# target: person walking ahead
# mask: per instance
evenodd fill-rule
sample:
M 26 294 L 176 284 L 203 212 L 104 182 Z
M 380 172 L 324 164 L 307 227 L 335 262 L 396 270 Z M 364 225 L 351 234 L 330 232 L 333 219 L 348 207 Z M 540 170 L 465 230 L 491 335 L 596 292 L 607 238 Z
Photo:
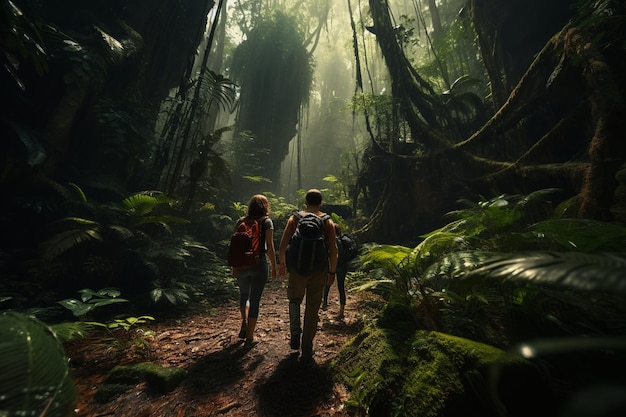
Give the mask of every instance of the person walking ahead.
M 334 224 L 328 215 L 320 211 L 322 203 L 322 193 L 316 189 L 310 189 L 305 196 L 306 208 L 290 217 L 284 230 L 279 247 L 279 276 L 284 277 L 289 271 L 289 277 L 287 293 L 289 304 L 290 334 L 290 347 L 294 350 L 301 349 L 301 362 L 311 362 L 313 355 L 313 341 L 317 330 L 318 314 L 325 286 L 334 283 L 338 254 Z M 296 231 L 300 232 L 299 223 L 314 223 L 315 219 L 323 221 L 323 239 L 324 245 L 323 262 L 314 262 L 313 254 L 299 252 L 298 256 L 294 256 L 296 241 Z M 301 326 L 300 307 L 306 295 L 306 300 L 303 326 Z M 312 259 L 303 266 L 297 263 L 303 259 Z M 311 219 L 312 215 L 320 217 Z M 308 245 L 301 245 L 306 249 Z
M 268 217 L 270 213 L 270 204 L 264 195 L 259 194 L 253 196 L 249 202 L 246 216 L 238 220 L 238 224 L 247 219 L 254 219 L 260 223 L 261 236 L 260 248 L 261 254 L 259 264 L 253 267 L 244 269 L 233 267 L 233 275 L 237 280 L 240 291 L 240 309 L 242 322 L 239 334 L 239 338 L 245 339 L 245 347 L 252 347 L 254 343 L 254 331 L 258 320 L 260 301 L 265 285 L 268 279 L 268 258 L 270 266 L 271 280 L 275 279 L 277 275 L 275 249 L 273 240 L 274 228 L 272 220 Z
M 337 316 L 339 319 L 343 319 L 346 302 L 345 281 L 349 266 L 349 262 L 357 256 L 358 250 L 356 242 L 346 233 L 342 233 L 339 225 L 335 224 L 334 226 L 335 230 L 338 250 L 338 261 L 336 271 L 336 279 L 340 301 L 340 308 Z M 331 286 L 327 285 L 325 288 L 323 298 L 322 309 L 325 310 L 328 308 L 328 298 Z

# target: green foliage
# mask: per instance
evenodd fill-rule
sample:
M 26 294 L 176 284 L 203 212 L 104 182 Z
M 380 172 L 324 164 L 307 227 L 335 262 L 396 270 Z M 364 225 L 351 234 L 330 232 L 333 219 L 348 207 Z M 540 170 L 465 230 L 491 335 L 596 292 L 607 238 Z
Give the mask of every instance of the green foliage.
M 368 272 L 364 280 L 354 285 L 353 291 L 363 291 L 368 290 L 379 294 L 386 298 L 390 303 L 398 302 L 404 305 L 412 305 L 414 297 L 418 297 L 419 288 L 418 277 L 414 269 L 414 263 L 410 262 L 412 249 L 398 245 L 375 245 L 370 247 L 366 247 L 363 253 L 359 258 L 358 263 L 362 265 L 361 269 Z
M 0 314 L 0 333 L 2 337 L 0 344 L 0 393 L 0 415 L 33 415 L 53 417 L 68 417 L 73 415 L 77 402 L 77 393 L 70 374 L 68 363 L 61 344 L 49 327 L 32 317 L 13 312 L 7 312 Z
M 251 185 L 258 189 L 259 184 L 267 183 L 271 183 L 270 179 L 263 175 L 266 172 L 265 167 L 266 162 L 264 162 L 270 152 L 266 144 L 262 143 L 258 136 L 251 131 L 242 131 L 233 140 L 231 148 L 232 172 L 235 173 L 237 180 L 241 181 L 245 184 Z
M 626 255 L 605 253 L 601 254 L 588 254 L 569 252 L 520 252 L 518 253 L 492 256 L 475 269 L 468 271 L 464 278 L 470 280 L 476 278 L 495 280 L 499 282 L 515 281 L 532 282 L 543 285 L 566 289 L 573 289 L 579 291 L 598 291 L 610 293 L 615 292 L 626 295 Z
M 347 187 L 339 177 L 331 174 L 329 174 L 322 179 L 329 184 L 329 188 L 321 190 L 324 196 L 325 201 L 330 203 L 337 204 L 349 204 L 350 200 L 348 196 Z
M 86 324 L 106 329 L 110 337 L 101 339 L 101 342 L 119 351 L 123 351 L 127 353 L 146 353 L 150 347 L 150 340 L 154 335 L 154 333 L 146 329 L 142 325 L 155 320 L 153 316 L 143 315 L 145 316 L 120 318 L 107 323 L 93 322 L 86 322 Z
M 0 62 L 2 62 L 4 71 L 6 71 L 14 83 L 14 87 L 23 91 L 26 87 L 18 75 L 18 71 L 26 62 L 33 67 L 39 76 L 48 71 L 48 65 L 41 33 L 41 28 L 31 21 L 15 3 L 8 1 L 2 1 L 0 7 L 2 8 L 3 24 L 1 31 L 0 42 L 0 47 L 4 52 Z
M 352 394 L 345 404 L 347 411 L 354 415 L 368 415 L 369 411 L 369 403 L 368 392 L 375 389 L 384 382 L 384 377 L 378 373 L 373 382 L 369 380 L 368 381 L 369 375 L 360 368 L 355 368 L 348 376 Z
M 76 321 L 74 322 L 65 322 L 53 324 L 48 325 L 50 328 L 61 342 L 67 342 L 72 341 L 78 339 L 82 339 L 90 335 L 93 329 L 93 325 L 87 323 L 82 321 Z
M 51 260 L 84 243 L 92 240 L 103 241 L 101 224 L 95 221 L 76 217 L 67 217 L 51 223 L 51 227 L 61 230 L 42 244 L 42 252 L 43 258 Z
M 187 193 L 185 206 L 183 211 L 187 213 L 196 193 L 200 178 L 208 174 L 208 181 L 214 182 L 227 177 L 226 163 L 222 156 L 215 148 L 224 132 L 233 129 L 229 126 L 213 129 L 214 117 L 218 112 L 214 103 L 225 110 L 232 110 L 237 97 L 237 86 L 233 81 L 209 69 L 206 64 L 211 45 L 207 43 L 200 69 L 195 77 L 185 81 L 171 97 L 162 103 L 164 118 L 160 122 L 160 141 L 157 145 L 156 155 L 158 159 L 152 168 L 154 177 L 162 177 L 163 170 L 168 171 L 162 180 L 168 193 L 173 194 L 183 181 L 187 183 L 189 179 L 183 172 L 183 166 L 188 165 L 190 168 L 191 184 L 185 184 Z M 180 138 L 179 145 L 173 145 L 175 138 Z M 210 122 L 207 129 L 207 114 Z
M 270 204 L 271 214 L 274 220 L 275 224 L 278 223 L 284 225 L 293 212 L 297 211 L 299 208 L 298 206 L 287 201 L 287 199 L 270 192 L 267 192 L 263 194 L 267 197 Z
M 449 89 L 442 94 L 442 100 L 444 107 L 445 113 L 442 117 L 448 116 L 452 122 L 451 129 L 457 129 L 462 137 L 468 137 L 480 127 L 487 120 L 488 109 L 482 98 L 474 91 L 476 86 L 480 86 L 481 80 L 475 79 L 466 75 L 460 77 L 453 82 Z
M 617 252 L 622 251 L 626 246 L 626 226 L 587 219 L 549 219 L 530 226 L 530 232 L 535 234 L 537 239 L 545 241 L 547 246 L 569 251 L 594 253 L 601 252 Z
M 268 200 L 270 207 L 270 214 L 276 227 L 279 224 L 285 224 L 290 215 L 299 209 L 299 207 L 287 201 L 286 197 L 278 196 L 271 192 L 267 191 L 262 193 Z M 233 223 L 232 222 L 238 218 L 244 216 L 247 212 L 247 202 L 234 202 L 230 205 L 233 212 L 231 222 L 228 226 L 229 231 L 232 232 Z
M 149 214 L 157 207 L 162 204 L 165 204 L 171 206 L 174 201 L 170 198 L 161 194 L 154 195 L 139 193 L 140 194 L 135 194 L 123 199 L 121 203 L 124 208 L 134 215 L 143 216 Z
M 122 319 L 114 319 L 111 323 L 88 322 L 86 323 L 91 325 L 103 327 L 110 330 L 121 329 L 125 332 L 128 332 L 139 325 L 147 323 L 149 321 L 155 321 L 154 317 L 150 316 L 142 316 L 138 317 L 129 317 Z
M 74 316 L 78 318 L 83 318 L 95 309 L 105 306 L 113 304 L 128 302 L 128 300 L 119 297 L 121 294 L 119 290 L 112 288 L 107 288 L 96 291 L 89 289 L 83 289 L 78 291 L 81 295 L 80 299 L 65 299 L 57 302 L 61 305 L 71 311 Z
M 210 273 L 207 269 L 207 260 L 212 260 L 211 256 L 214 255 L 207 247 L 195 241 L 192 237 L 187 235 L 176 234 L 170 236 L 166 239 L 162 239 L 159 245 L 152 245 L 145 255 L 150 262 L 159 273 L 157 278 L 151 282 L 152 288 L 148 295 L 151 301 L 160 306 L 184 306 L 193 298 L 203 293 L 192 282 L 200 284 L 205 281 L 204 275 Z
M 392 269 L 399 265 L 411 252 L 411 249 L 398 245 L 379 245 L 369 248 L 361 258 L 363 266 L 366 269 L 381 267 Z
M 158 282 L 154 283 L 155 288 L 150 291 L 150 299 L 156 304 L 161 301 L 166 300 L 173 305 L 186 304 L 191 300 L 189 293 L 196 291 L 194 287 L 186 283 L 175 281 L 171 288 L 162 288 Z
M 179 283 L 176 277 L 183 276 L 187 263 L 192 256 L 206 253 L 208 249 L 180 231 L 173 232 L 172 226 L 189 224 L 189 220 L 174 215 L 173 200 L 158 192 L 143 192 L 130 195 L 117 204 L 103 204 L 87 201 L 79 187 L 72 185 L 65 190 L 70 200 L 66 207 L 61 207 L 63 213 L 77 213 L 83 216 L 67 216 L 51 222 L 47 229 L 47 239 L 40 245 L 42 257 L 38 263 L 33 262 L 33 268 L 49 269 L 51 273 L 60 275 L 60 279 L 80 273 L 82 285 L 94 287 L 102 284 L 117 286 L 127 293 L 131 287 L 134 294 L 138 291 L 148 293 L 151 281 L 155 286 L 149 298 L 156 301 L 167 300 L 178 305 L 185 304 L 195 290 L 191 285 Z M 92 298 L 89 302 L 66 300 L 64 306 L 81 316 L 90 312 L 95 302 Z M 131 276 L 131 267 L 139 271 Z M 76 198 L 71 197 L 72 192 Z
M 556 190 L 541 190 L 526 196 L 502 196 L 475 204 L 466 201 L 467 208 L 448 214 L 454 219 L 443 227 L 423 236 L 424 240 L 414 248 L 386 246 L 373 246 L 362 256 L 361 263 L 369 281 L 358 286 L 356 290 L 375 289 L 393 300 L 418 308 L 423 325 L 495 344 L 505 343 L 509 331 L 514 331 L 510 320 L 510 311 L 514 309 L 523 316 L 532 316 L 547 328 L 549 323 L 556 324 L 561 331 L 574 332 L 592 328 L 602 333 L 601 314 L 597 304 L 598 297 L 586 297 L 588 293 L 615 294 L 617 298 L 604 296 L 604 306 L 610 309 L 618 308 L 620 295 L 626 291 L 626 255 L 623 251 L 626 233 L 623 226 L 583 219 L 557 219 L 537 220 L 552 213 L 545 201 Z M 572 327 L 567 316 L 582 309 L 590 313 L 587 321 Z M 538 291 L 532 289 L 546 287 L 576 292 L 574 296 L 554 298 L 556 294 L 545 289 Z M 538 304 L 551 305 L 557 302 L 562 306 L 558 312 L 546 311 L 542 314 Z
M 137 236 L 142 225 L 154 225 L 167 230 L 170 223 L 190 223 L 185 219 L 171 215 L 149 215 L 159 208 L 165 206 L 170 207 L 173 201 L 159 193 L 144 192 L 132 195 L 122 200 L 119 205 L 107 205 L 84 202 L 93 214 L 93 219 L 71 216 L 59 219 L 51 223 L 49 227 L 53 234 L 42 245 L 43 258 L 51 260 L 90 241 L 98 241 L 103 242 L 107 239 L 124 240 Z M 75 185 L 71 185 L 75 189 L 79 188 Z
M 333 212 L 330 214 L 334 223 L 339 226 L 341 230 L 345 232 L 347 229 L 346 224 L 343 218 L 337 214 Z
M 231 80 L 209 69 L 203 74 L 201 74 L 200 81 L 202 85 L 201 92 L 207 107 L 201 106 L 201 110 L 207 112 L 211 109 L 213 104 L 216 103 L 224 110 L 232 111 L 232 108 L 236 101 L 237 91 L 237 85 Z
M 243 175 L 242 178 L 249 181 L 253 183 L 263 183 L 263 182 L 267 183 L 271 183 L 271 180 L 268 178 L 260 176 L 257 176 Z

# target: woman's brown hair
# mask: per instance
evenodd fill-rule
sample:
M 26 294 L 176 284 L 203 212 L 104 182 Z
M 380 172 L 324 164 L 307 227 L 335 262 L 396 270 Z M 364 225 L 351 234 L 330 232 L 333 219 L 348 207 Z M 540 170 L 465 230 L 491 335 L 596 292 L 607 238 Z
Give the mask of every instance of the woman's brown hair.
M 249 202 L 248 205 L 247 215 L 251 217 L 258 217 L 268 215 L 270 211 L 270 207 L 268 199 L 264 195 L 258 194 L 252 197 Z

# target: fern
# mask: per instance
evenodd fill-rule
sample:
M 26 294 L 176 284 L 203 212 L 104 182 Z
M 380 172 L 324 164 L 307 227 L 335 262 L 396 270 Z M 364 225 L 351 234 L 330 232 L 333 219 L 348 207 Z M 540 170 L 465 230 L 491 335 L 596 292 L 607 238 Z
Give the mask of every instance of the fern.
M 531 226 L 531 230 L 541 239 L 556 243 L 564 250 L 569 250 L 579 252 L 611 252 L 622 251 L 626 246 L 626 227 L 609 223 L 594 220 L 584 219 L 554 219 L 544 221 Z
M 122 200 L 123 207 L 130 212 L 141 216 L 150 213 L 158 206 L 164 204 L 169 205 L 174 201 L 169 198 L 162 195 L 153 196 L 143 193 L 139 193 L 130 196 Z
M 363 269 L 379 268 L 382 267 L 394 269 L 397 265 L 411 253 L 411 249 L 400 245 L 377 245 L 371 247 L 365 251 L 361 258 Z
M 52 223 L 52 227 L 62 229 L 62 231 L 54 235 L 42 244 L 42 256 L 46 259 L 53 259 L 75 247 L 89 241 L 103 241 L 102 228 L 99 223 L 91 220 L 75 217 L 68 217 Z

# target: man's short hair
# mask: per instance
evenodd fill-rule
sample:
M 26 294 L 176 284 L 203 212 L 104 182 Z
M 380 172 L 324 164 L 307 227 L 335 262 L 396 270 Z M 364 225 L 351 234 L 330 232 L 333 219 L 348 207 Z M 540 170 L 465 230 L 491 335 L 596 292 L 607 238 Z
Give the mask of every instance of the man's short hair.
M 305 196 L 305 202 L 309 205 L 320 205 L 322 202 L 322 192 L 316 189 L 312 189 L 308 191 L 307 192 Z

